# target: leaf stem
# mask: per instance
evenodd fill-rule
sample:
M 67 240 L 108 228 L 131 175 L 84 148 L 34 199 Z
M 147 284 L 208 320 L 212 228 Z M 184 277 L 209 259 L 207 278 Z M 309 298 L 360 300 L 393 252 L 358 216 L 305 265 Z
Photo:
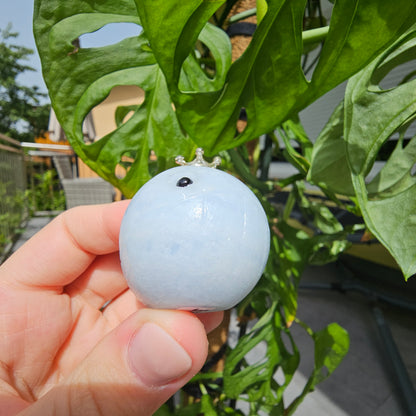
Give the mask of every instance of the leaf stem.
M 326 38 L 329 31 L 329 26 L 323 26 L 325 27 L 321 27 L 305 31 L 302 32 L 302 40 L 304 45 L 311 44 L 323 41 Z
M 293 190 L 290 192 L 289 193 L 288 198 L 284 208 L 283 216 L 282 216 L 284 221 L 287 221 L 289 218 L 294 206 L 296 202 L 296 198 L 294 194 Z
M 272 184 L 268 182 L 264 182 L 260 180 L 255 176 L 251 172 L 248 166 L 243 159 L 236 149 L 229 149 L 228 152 L 234 167 L 236 171 L 244 180 L 248 184 L 253 187 L 257 189 L 263 194 L 270 192 L 273 188 Z
M 257 8 L 253 8 L 252 9 L 246 10 L 242 12 L 236 14 L 230 17 L 228 21 L 229 21 L 229 24 L 235 23 L 241 20 L 243 20 L 249 17 L 256 15 Z
M 306 45 L 321 42 L 326 38 L 329 31 L 329 26 L 325 26 L 316 28 L 305 31 L 302 32 L 302 40 L 305 46 Z M 266 11 L 260 11 L 258 12 L 257 8 L 253 8 L 242 12 L 232 16 L 228 20 L 229 24 L 235 23 L 239 21 L 255 15 L 257 14 L 258 20 L 258 24 L 259 24 L 267 10 L 267 5 L 266 7 Z M 261 4 L 262 2 L 257 1 Z

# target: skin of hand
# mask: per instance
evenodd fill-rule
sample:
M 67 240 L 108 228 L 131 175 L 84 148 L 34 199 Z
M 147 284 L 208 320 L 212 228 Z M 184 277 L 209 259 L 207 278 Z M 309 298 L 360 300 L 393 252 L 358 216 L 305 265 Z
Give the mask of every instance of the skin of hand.
M 195 315 L 184 311 L 146 309 L 128 288 L 121 271 L 118 252 L 118 237 L 122 217 L 129 201 L 120 201 L 112 204 L 78 207 L 65 211 L 39 232 L 7 260 L 0 268 L 0 415 L 6 415 L 151 415 L 173 394 L 199 371 L 206 359 L 208 344 L 206 334 L 222 321 L 222 312 Z M 111 300 L 107 307 L 101 308 Z

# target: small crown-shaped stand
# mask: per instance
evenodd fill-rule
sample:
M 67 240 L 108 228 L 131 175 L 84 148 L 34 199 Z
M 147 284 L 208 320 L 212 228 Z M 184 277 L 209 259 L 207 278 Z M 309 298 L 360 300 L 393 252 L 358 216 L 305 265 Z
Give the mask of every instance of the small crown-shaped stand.
M 215 168 L 221 164 L 221 158 L 218 156 L 214 157 L 213 161 L 210 163 L 206 161 L 203 157 L 204 152 L 202 148 L 197 148 L 195 152 L 196 156 L 194 160 L 190 162 L 186 162 L 183 156 L 178 156 L 175 158 L 175 162 L 180 165 L 185 166 L 201 166 Z

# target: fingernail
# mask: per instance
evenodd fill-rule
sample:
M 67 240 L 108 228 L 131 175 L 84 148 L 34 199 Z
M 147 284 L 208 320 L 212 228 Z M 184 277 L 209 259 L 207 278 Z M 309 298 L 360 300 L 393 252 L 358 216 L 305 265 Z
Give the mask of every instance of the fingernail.
M 162 386 L 182 376 L 188 372 L 192 365 L 192 361 L 189 355 L 179 343 L 159 326 L 152 323 L 145 323 L 133 338 L 130 343 L 128 352 L 129 356 L 130 364 L 133 370 L 139 377 L 143 383 L 149 386 Z

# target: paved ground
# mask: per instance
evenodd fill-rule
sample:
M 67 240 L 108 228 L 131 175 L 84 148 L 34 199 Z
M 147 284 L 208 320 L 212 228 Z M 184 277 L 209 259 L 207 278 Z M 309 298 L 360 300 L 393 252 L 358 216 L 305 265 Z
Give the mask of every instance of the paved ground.
M 323 267 L 310 267 L 304 276 L 299 294 L 299 317 L 315 330 L 319 330 L 331 322 L 336 322 L 348 330 L 350 337 L 350 351 L 346 358 L 332 376 L 321 384 L 306 399 L 296 412 L 296 416 L 405 416 L 416 414 L 416 409 L 408 409 L 402 395 L 403 388 L 399 387 L 391 362 L 392 352 L 387 352 L 384 344 L 392 339 L 382 337 L 373 310 L 381 312 L 393 336 L 393 342 L 397 347 L 411 382 L 403 385 L 412 393 L 416 382 L 416 279 L 409 286 L 400 281 L 397 285 L 384 284 L 379 287 L 372 282 L 355 279 L 355 274 L 350 274 L 334 263 Z M 302 358 L 300 367 L 287 391 L 286 398 L 288 400 L 301 390 L 310 371 L 313 358 L 313 348 L 308 336 L 301 329 L 294 331 Z M 30 220 L 25 231 L 15 246 L 15 250 L 42 227 L 50 221 L 51 217 L 35 217 Z M 405 300 L 413 310 L 395 306 L 389 303 L 375 301 L 377 297 L 372 292 L 374 288 L 385 292 L 387 298 Z M 355 289 L 344 292 L 325 288 L 334 282 Z
M 409 297 L 405 285 L 399 284 L 405 289 L 389 289 L 388 294 L 395 299 L 407 300 L 413 311 L 382 302 L 377 302 L 374 295 L 350 291 L 343 293 L 339 291 L 312 289 L 315 283 L 340 282 L 346 279 L 362 285 L 367 290 L 368 286 L 365 281 L 355 279 L 336 264 L 331 264 L 324 267 L 311 267 L 306 271 L 302 285 L 310 287 L 299 291 L 299 318 L 308 323 L 314 330 L 318 330 L 331 322 L 337 322 L 350 333 L 350 351 L 345 359 L 331 377 L 318 386 L 317 390 L 308 396 L 296 413 L 296 416 L 373 416 L 404 416 L 416 414 L 416 396 L 413 396 L 413 408 L 409 409 L 406 405 L 392 366 L 391 359 L 395 350 L 387 351 L 386 343 L 394 343 L 406 369 L 410 384 L 406 384 L 410 394 L 415 394 L 416 378 L 416 297 L 412 293 Z M 310 341 L 303 331 L 299 330 L 296 335 L 302 352 L 302 362 L 293 387 L 294 391 L 303 386 L 305 375 L 309 374 L 313 357 L 313 351 Z M 386 324 L 391 332 L 392 338 L 382 336 L 377 322 Z M 382 330 L 386 330 L 386 326 L 381 326 Z M 405 379 L 406 374 L 400 376 Z

